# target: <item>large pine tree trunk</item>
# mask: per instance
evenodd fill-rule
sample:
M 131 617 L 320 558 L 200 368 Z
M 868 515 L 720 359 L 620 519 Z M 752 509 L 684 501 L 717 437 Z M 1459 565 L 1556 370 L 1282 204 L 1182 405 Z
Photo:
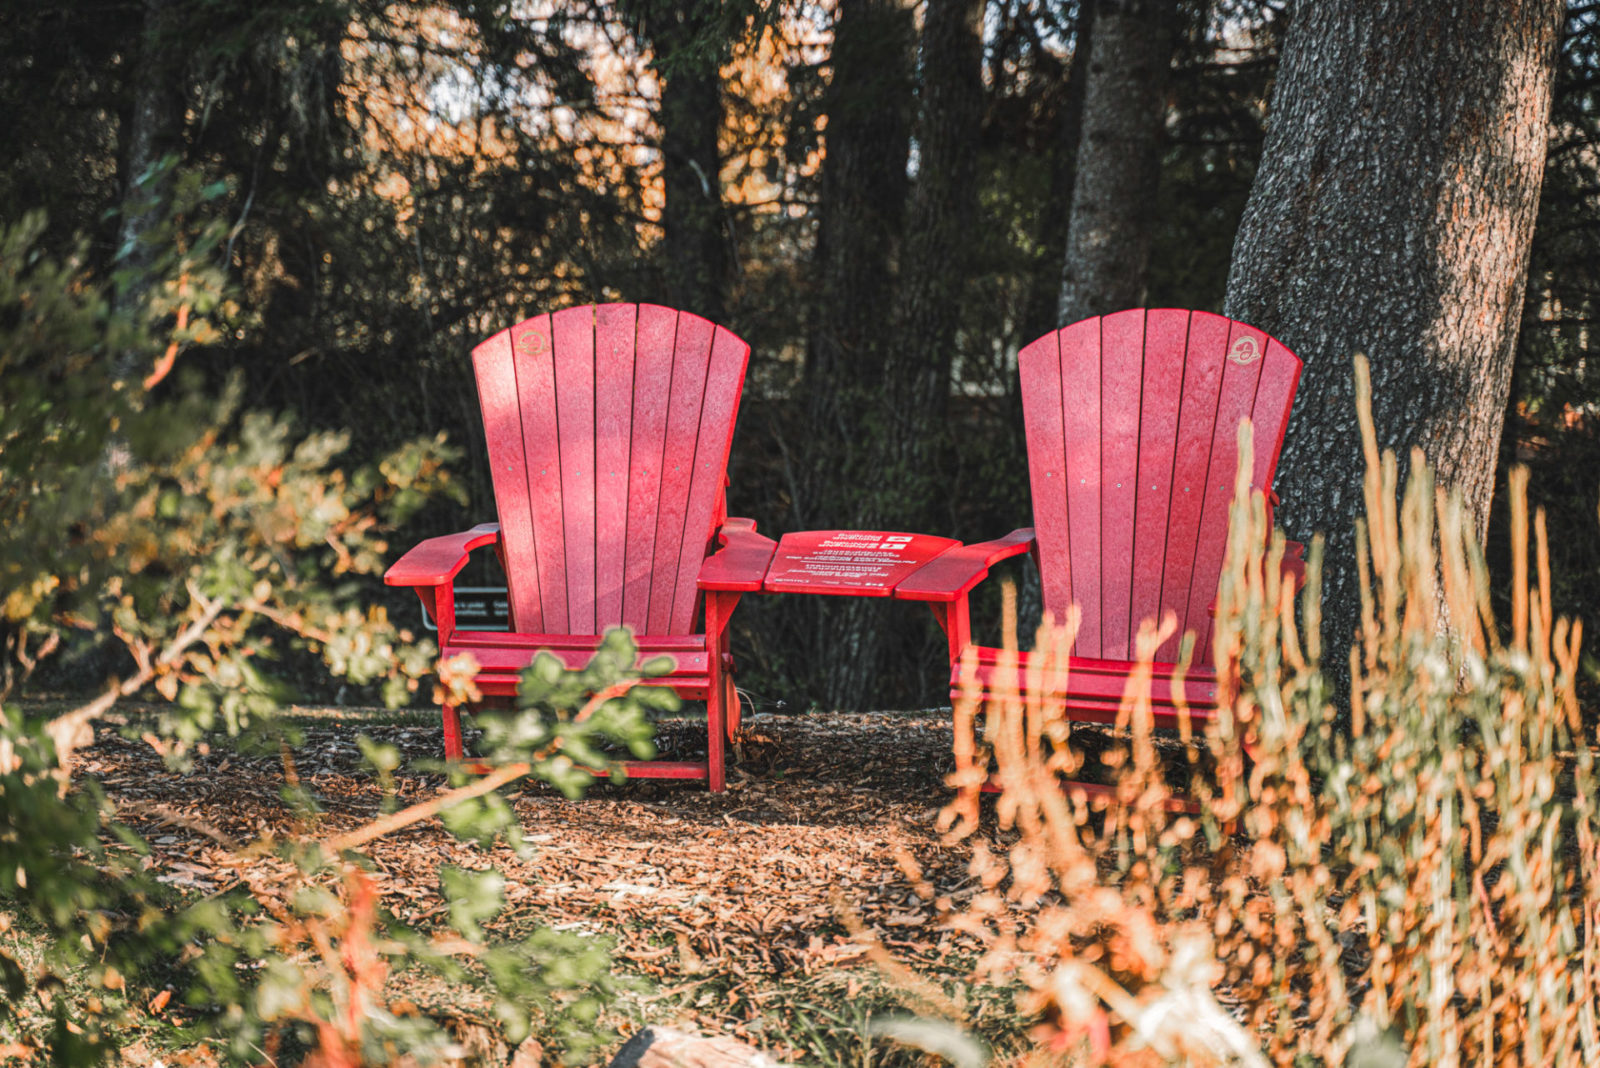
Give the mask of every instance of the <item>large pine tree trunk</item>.
M 1166 90 L 1177 23 L 1176 0 L 1085 0 L 1092 13 L 1083 109 L 1059 311 L 1062 324 L 1142 304 L 1145 292 L 1166 107 Z
M 1321 0 L 1300 6 L 1285 38 L 1264 153 L 1235 245 L 1227 293 L 1227 313 L 1278 336 L 1306 362 L 1277 480 L 1284 502 L 1279 514 L 1292 538 L 1327 532 L 1325 633 L 1336 662 L 1357 618 L 1352 519 L 1361 512 L 1361 462 L 1351 384 L 1351 354 L 1366 353 L 1371 361 L 1377 439 L 1405 460 L 1411 446 L 1421 446 L 1443 484 L 1460 488 L 1481 533 L 1487 520 L 1545 155 L 1552 80 L 1563 7 L 1560 0 L 1485 0 L 1458 6 L 1423 0 Z
M 819 276 L 818 297 L 805 371 L 810 423 L 814 431 L 848 440 L 860 434 L 852 409 L 881 378 L 888 339 L 882 325 L 893 295 L 892 267 L 903 229 L 908 179 L 911 25 L 909 11 L 895 0 L 839 0 L 831 52 L 817 261 Z M 822 513 L 833 510 L 818 501 Z M 837 471 L 823 473 L 829 482 Z
M 724 222 L 720 176 L 721 159 L 719 143 L 723 114 L 719 72 L 715 61 L 688 53 L 706 51 L 700 38 L 715 29 L 697 5 L 655 4 L 647 28 L 660 55 L 668 60 L 662 82 L 659 116 L 662 132 L 664 202 L 663 219 L 667 302 L 720 323 L 725 317 L 725 295 L 731 257 Z
M 145 274 L 157 256 L 149 235 L 160 225 L 171 205 L 172 173 L 157 166 L 167 155 L 182 152 L 185 105 L 177 45 L 179 12 L 175 0 L 143 0 L 143 26 L 135 54 L 131 77 L 132 105 L 122 119 L 120 154 L 122 198 L 118 237 L 120 266 L 130 271 L 131 282 L 118 291 L 117 304 L 127 310 L 142 306 L 153 280 Z M 118 367 L 121 373 L 132 373 L 134 367 Z
M 1067 237 L 1084 115 L 1084 105 L 1094 7 L 1086 3 L 1079 8 L 1056 142 L 1048 147 L 1049 183 L 1047 198 L 1041 212 L 1038 235 L 1039 257 L 1031 278 L 1022 336 L 1027 341 L 1064 325 L 1059 319 Z
M 839 0 L 831 52 L 817 260 L 817 295 L 805 370 L 806 420 L 796 445 L 802 460 L 789 520 L 798 528 L 862 526 L 867 499 L 884 487 L 869 471 L 885 428 L 879 396 L 892 332 L 885 328 L 894 302 L 894 265 L 905 225 L 911 91 L 912 13 L 897 0 Z M 798 608 L 807 664 L 816 665 L 822 703 L 829 708 L 861 708 L 869 699 L 878 675 L 877 614 L 853 598 L 808 598 Z

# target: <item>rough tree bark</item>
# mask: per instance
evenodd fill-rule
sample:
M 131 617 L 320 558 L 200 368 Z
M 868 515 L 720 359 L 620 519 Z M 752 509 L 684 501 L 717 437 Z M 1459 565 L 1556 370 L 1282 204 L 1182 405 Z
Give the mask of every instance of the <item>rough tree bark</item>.
M 893 295 L 893 267 L 903 228 L 908 180 L 911 13 L 895 0 L 839 0 L 830 59 L 832 75 L 828 90 L 820 224 L 817 249 L 818 297 L 805 373 L 809 428 L 820 437 L 846 442 L 859 438 L 861 429 L 854 409 L 881 378 L 887 341 L 882 325 Z M 823 468 L 809 465 L 827 487 L 837 482 L 838 471 L 829 461 Z M 820 514 L 803 520 L 836 521 L 821 499 L 814 506 Z
M 871 429 L 865 493 L 850 522 L 871 529 L 942 530 L 949 526 L 941 501 L 952 367 L 977 208 L 977 146 L 983 110 L 981 19 L 983 0 L 927 0 L 921 37 L 919 70 L 918 169 L 910 197 L 900 273 L 887 328 L 878 328 L 886 343 L 881 381 L 869 400 L 878 409 L 867 424 Z M 838 627 L 849 635 L 840 652 L 826 659 L 824 698 L 831 707 L 858 707 L 871 702 L 888 663 L 920 664 L 919 643 L 927 628 L 898 628 L 886 634 L 880 607 L 851 599 L 838 607 Z
M 927 0 L 921 43 L 919 165 L 911 201 L 881 394 L 886 428 L 879 470 L 896 488 L 889 493 L 880 488 L 870 501 L 873 522 L 887 521 L 898 512 L 901 522 L 931 521 L 937 482 L 935 459 L 948 415 L 950 383 L 963 290 L 970 280 L 968 264 L 977 210 L 977 145 L 983 109 L 981 20 L 983 0 Z
M 1299 6 L 1284 43 L 1263 157 L 1236 240 L 1227 293 L 1227 313 L 1276 335 L 1306 362 L 1276 482 L 1284 499 L 1279 515 L 1292 538 L 1327 532 L 1324 632 L 1332 650 L 1342 649 L 1357 620 L 1353 519 L 1362 511 L 1361 463 L 1351 382 L 1351 354 L 1363 352 L 1370 358 L 1379 446 L 1396 450 L 1404 464 L 1411 447 L 1420 445 L 1444 485 L 1459 487 L 1481 535 L 1486 526 L 1545 157 L 1552 82 L 1563 7 L 1561 0 L 1500 0 L 1460 5 L 1418 0 L 1325 0 Z
M 657 67 L 662 76 L 659 115 L 662 137 L 664 199 L 663 222 L 667 302 L 720 323 L 725 319 L 725 297 L 731 260 L 722 204 L 719 137 L 723 118 L 720 77 L 714 57 L 720 48 L 706 48 L 705 34 L 716 31 L 704 5 L 652 4 L 647 29 L 663 62 Z
M 1048 152 L 1050 171 L 1049 192 L 1041 214 L 1038 240 L 1040 248 L 1038 268 L 1033 272 L 1022 335 L 1025 340 L 1030 340 L 1062 325 L 1059 316 L 1067 236 L 1084 115 L 1084 104 L 1094 7 L 1083 3 L 1078 12 L 1059 125 L 1059 136 Z
M 143 0 L 143 23 L 131 77 L 132 100 L 129 110 L 123 115 L 120 160 L 122 194 L 119 249 L 122 266 L 133 269 L 134 282 L 120 290 L 116 300 L 123 309 L 140 307 L 153 280 L 144 275 L 156 256 L 146 236 L 161 222 L 171 199 L 171 172 L 161 172 L 156 166 L 166 155 L 182 152 L 185 108 L 180 65 L 175 54 L 178 12 L 175 0 Z M 118 370 L 131 373 L 132 367 Z
M 1177 22 L 1177 0 L 1085 0 L 1085 7 L 1092 9 L 1093 29 L 1089 44 L 1083 111 L 1059 308 L 1059 321 L 1065 323 L 1142 304 L 1145 292 L 1153 221 L 1151 206 L 1157 184 L 1166 105 L 1166 91 Z
M 790 520 L 796 529 L 862 526 L 867 487 L 881 488 L 868 469 L 878 456 L 874 443 L 885 431 L 878 398 L 891 338 L 885 327 L 894 300 L 894 269 L 904 228 L 910 131 L 912 22 L 910 10 L 896 0 L 841 0 L 837 9 L 830 63 L 820 228 L 817 247 L 817 299 L 805 369 L 806 419 L 801 442 L 802 480 L 796 485 Z M 799 607 L 808 663 L 817 664 L 822 703 L 829 708 L 859 708 L 870 699 L 880 658 L 876 630 L 881 624 L 868 607 L 849 599 L 809 598 Z

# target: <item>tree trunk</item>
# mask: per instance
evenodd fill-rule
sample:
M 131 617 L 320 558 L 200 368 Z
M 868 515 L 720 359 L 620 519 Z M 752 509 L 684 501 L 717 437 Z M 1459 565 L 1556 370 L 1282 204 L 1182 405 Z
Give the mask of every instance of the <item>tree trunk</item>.
M 921 39 L 917 174 L 910 199 L 901 270 L 888 329 L 883 376 L 871 402 L 878 405 L 866 493 L 852 522 L 868 528 L 937 531 L 949 528 L 943 481 L 947 475 L 949 395 L 964 287 L 970 283 L 969 263 L 977 208 L 977 146 L 983 111 L 981 20 L 983 0 L 927 0 Z M 856 707 L 875 698 L 876 683 L 889 677 L 889 663 L 927 669 L 944 662 L 945 643 L 928 644 L 930 626 L 883 627 L 880 606 L 857 603 L 844 607 L 840 623 L 853 633 L 848 654 L 829 659 L 827 698 L 834 707 Z M 917 673 L 923 679 L 939 679 L 938 670 Z
M 895 0 L 840 0 L 831 55 L 832 76 L 828 90 L 818 254 L 819 290 L 805 372 L 810 432 L 836 442 L 859 441 L 862 429 L 855 410 L 881 379 L 888 339 L 882 325 L 893 295 L 893 268 L 904 222 L 909 134 L 911 24 L 909 11 Z M 826 486 L 837 482 L 836 454 L 820 468 L 810 465 Z M 832 523 L 838 510 L 819 499 L 813 519 Z
M 918 172 L 912 195 L 882 391 L 883 417 L 888 429 L 878 470 L 891 489 L 880 486 L 869 503 L 872 522 L 936 523 L 937 457 L 948 413 L 951 375 L 964 287 L 970 283 L 969 258 L 977 209 L 977 145 L 983 109 L 982 87 L 981 0 L 928 0 L 921 44 L 921 95 Z
M 1177 23 L 1177 0 L 1091 0 L 1093 30 L 1089 45 L 1083 112 L 1059 309 L 1059 322 L 1066 323 L 1143 304 L 1154 219 L 1152 205 L 1157 184 L 1166 110 L 1166 90 Z
M 1235 245 L 1227 292 L 1227 313 L 1272 333 L 1298 354 L 1306 365 L 1276 482 L 1284 498 L 1280 516 L 1292 538 L 1327 532 L 1324 626 L 1335 671 L 1358 615 L 1352 518 L 1362 513 L 1361 459 L 1351 385 L 1351 354 L 1365 352 L 1371 361 L 1377 440 L 1405 461 L 1412 446 L 1420 446 L 1445 485 L 1459 488 L 1481 535 L 1487 520 L 1544 163 L 1556 46 L 1563 13 L 1560 0 L 1511 0 L 1448 6 L 1423 0 L 1324 0 L 1300 6 L 1285 39 L 1263 156 Z
M 1085 94 L 1094 9 L 1092 4 L 1084 4 L 1079 9 L 1059 126 L 1060 136 L 1048 150 L 1050 174 L 1048 195 L 1040 216 L 1039 259 L 1032 275 L 1022 334 L 1025 343 L 1064 324 L 1059 319 L 1068 227 L 1074 191 L 1077 157 L 1082 137 Z
M 872 496 L 885 487 L 870 471 L 887 431 L 879 395 L 892 333 L 884 327 L 893 309 L 895 264 L 904 226 L 910 132 L 912 23 L 909 9 L 896 0 L 839 0 L 831 53 L 820 227 L 817 246 L 818 294 L 805 370 L 806 416 L 801 447 L 804 482 L 797 486 L 790 518 L 796 528 L 861 527 Z M 800 609 L 809 663 L 816 665 L 822 705 L 829 708 L 861 709 L 869 700 L 879 680 L 881 612 L 852 598 L 808 598 Z
M 183 144 L 184 109 L 183 88 L 173 46 L 177 31 L 176 0 L 143 0 L 144 19 L 131 78 L 132 99 L 130 111 L 124 116 L 121 152 L 121 220 L 118 233 L 120 268 L 130 271 L 131 282 L 118 291 L 116 300 L 120 308 L 131 310 L 142 305 L 153 281 L 147 272 L 157 256 L 148 236 L 162 221 L 171 204 L 172 174 L 158 166 L 167 155 L 181 152 Z M 132 374 L 133 367 L 119 367 L 119 372 Z
M 660 58 L 665 59 L 659 109 L 662 139 L 664 198 L 663 221 L 667 300 L 672 305 L 721 323 L 726 313 L 725 299 L 730 260 L 721 193 L 719 140 L 723 116 L 719 69 L 713 59 L 689 55 L 704 34 L 714 29 L 700 13 L 705 9 L 696 5 L 656 4 L 648 27 Z

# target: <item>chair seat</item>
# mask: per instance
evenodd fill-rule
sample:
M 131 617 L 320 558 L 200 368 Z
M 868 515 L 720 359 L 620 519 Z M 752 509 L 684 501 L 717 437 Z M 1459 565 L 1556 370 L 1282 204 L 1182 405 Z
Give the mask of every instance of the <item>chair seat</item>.
M 541 650 L 551 653 L 568 669 L 581 669 L 587 664 L 603 640 L 601 636 L 526 634 L 511 632 L 455 631 L 441 650 L 442 659 L 465 653 L 472 655 L 481 668 L 474 682 L 485 696 L 508 696 L 515 695 L 521 672 Z M 635 636 L 639 665 L 664 654 L 677 664 L 672 672 L 645 681 L 649 684 L 671 686 L 687 699 L 704 699 L 710 687 L 710 656 L 705 635 L 679 636 Z
M 1064 685 L 1049 695 L 1062 702 L 1073 720 L 1114 724 L 1128 679 L 1137 665 L 1133 662 L 1070 656 Z M 1001 649 L 974 646 L 977 657 L 977 679 L 986 697 L 1003 688 L 1022 692 L 1034 654 L 1027 652 L 1016 653 L 1018 660 L 1013 687 L 1004 687 L 1000 669 Z M 1211 669 L 1190 667 L 1180 692 L 1194 722 L 1209 718 L 1217 706 L 1215 671 Z M 1179 721 L 1172 677 L 1174 664 L 1155 663 L 1151 697 L 1157 727 L 1176 727 Z M 952 668 L 951 691 L 953 699 L 962 693 L 960 662 Z

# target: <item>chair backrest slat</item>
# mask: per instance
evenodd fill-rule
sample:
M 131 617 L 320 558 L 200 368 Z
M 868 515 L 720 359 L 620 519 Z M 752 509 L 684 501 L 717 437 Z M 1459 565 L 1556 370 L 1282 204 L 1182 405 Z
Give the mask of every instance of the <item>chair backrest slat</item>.
M 1180 397 L 1177 436 L 1163 565 L 1160 611 L 1176 613 L 1179 635 L 1191 627 L 1195 613 L 1190 598 L 1203 514 L 1222 371 L 1221 354 L 1226 345 L 1229 323 L 1216 316 L 1192 316 L 1185 346 L 1183 385 Z M 1207 652 L 1197 645 L 1194 655 L 1200 663 L 1209 663 Z M 1170 643 L 1161 654 L 1170 657 L 1175 646 Z M 1207 606 L 1202 602 L 1197 611 L 1203 615 Z
M 1211 607 L 1220 575 L 1237 454 L 1237 422 L 1247 416 L 1255 425 L 1253 485 L 1269 488 L 1301 364 L 1288 350 L 1258 330 L 1209 313 L 1138 309 L 1078 322 L 1026 346 L 1019 358 L 1044 604 L 1059 620 L 1075 602 L 1083 615 L 1075 651 L 1081 656 L 1132 660 L 1139 623 L 1171 610 L 1179 620 L 1179 632 L 1157 652 L 1162 660 L 1174 659 L 1184 630 L 1197 634 L 1197 659 L 1208 656 Z
M 632 427 L 635 416 L 635 352 L 638 307 L 630 304 L 608 304 L 595 308 L 595 431 L 596 615 L 599 620 L 622 620 L 624 608 Z
M 634 389 L 635 403 L 629 473 L 627 537 L 623 618 L 648 626 L 656 558 L 656 540 L 661 500 L 662 466 L 664 460 L 678 316 L 673 310 L 651 305 L 641 305 L 637 321 Z
M 507 560 L 536 561 L 536 542 L 532 522 L 529 470 L 526 454 L 514 348 L 523 335 L 504 330 L 476 347 L 473 357 L 490 467 L 496 494 L 503 553 Z M 522 564 L 508 583 L 511 620 L 538 629 L 544 617 L 538 566 Z
M 1158 309 L 1144 317 L 1144 383 L 1140 413 L 1139 469 L 1134 541 L 1130 617 L 1136 630 L 1139 620 L 1158 619 L 1163 600 L 1167 545 L 1174 503 L 1172 495 L 1190 315 L 1186 310 Z
M 1216 597 L 1226 546 L 1230 509 L 1238 463 L 1238 426 L 1242 419 L 1253 418 L 1256 394 L 1267 337 L 1262 331 L 1232 321 L 1220 362 L 1223 367 L 1209 453 L 1205 496 L 1198 533 L 1185 626 L 1194 630 L 1197 636 L 1196 655 L 1210 659 L 1211 614 L 1209 610 Z M 1256 357 L 1247 361 L 1226 358 L 1228 353 L 1251 352 Z M 1214 358 L 1211 352 L 1201 352 L 1199 359 Z
M 726 330 L 717 330 L 711 348 L 687 496 L 685 530 L 676 569 L 677 577 L 671 612 L 671 633 L 682 633 L 691 627 L 696 602 L 699 564 L 711 549 L 710 538 L 719 504 L 725 500 L 725 473 L 739 399 L 738 385 L 742 380 L 749 347 Z
M 1101 592 L 1102 644 L 1109 649 L 1129 648 L 1136 621 L 1130 619 L 1135 552 L 1137 487 L 1142 401 L 1146 376 L 1144 367 L 1145 345 L 1143 317 L 1112 318 L 1100 320 L 1101 388 L 1100 394 L 1102 587 Z
M 1058 622 L 1064 622 L 1064 608 L 1072 602 L 1070 557 L 1071 539 L 1067 502 L 1063 383 L 1059 333 L 1053 332 L 1034 341 L 1019 353 L 1020 385 L 1025 414 L 1030 480 L 1043 600 L 1056 614 Z
M 1082 613 L 1077 649 L 1101 648 L 1101 597 L 1102 547 L 1100 515 L 1101 434 L 1100 376 L 1102 356 L 1097 322 L 1095 328 L 1061 333 L 1060 344 L 1066 485 L 1069 526 L 1068 569 L 1072 601 L 1081 605 Z
M 651 305 L 615 304 L 572 308 L 519 323 L 478 346 L 474 359 L 503 540 L 514 626 L 525 633 L 590 635 L 621 623 L 651 636 L 691 633 L 697 604 L 695 578 L 713 533 L 749 347 L 727 331 L 698 317 Z
M 652 569 L 652 588 L 648 624 L 648 633 L 672 633 L 673 611 L 681 549 L 686 538 L 687 510 L 707 370 L 712 347 L 713 325 L 697 316 L 679 315 L 662 468 L 655 557 Z
M 539 592 L 540 613 L 534 629 L 539 632 L 568 633 L 568 579 L 563 516 L 559 507 L 562 500 L 561 452 L 557 429 L 557 383 L 550 317 L 543 314 L 512 329 L 512 348 L 521 431 L 524 439 L 526 498 L 534 540 L 533 558 L 518 561 L 507 546 L 508 582 L 514 587 L 525 579 L 519 572 L 532 564 Z M 514 473 L 506 481 L 496 477 L 497 512 L 516 505 L 501 495 L 504 481 L 515 485 Z M 528 625 L 520 615 L 514 618 L 519 628 Z M 480 387 L 480 404 L 485 399 Z
M 596 542 L 594 468 L 595 420 L 594 308 L 585 306 L 566 309 L 552 316 L 556 393 L 556 429 L 560 454 L 560 498 L 547 504 L 558 507 L 562 520 L 568 608 L 567 633 L 598 634 L 595 613 L 595 570 Z

